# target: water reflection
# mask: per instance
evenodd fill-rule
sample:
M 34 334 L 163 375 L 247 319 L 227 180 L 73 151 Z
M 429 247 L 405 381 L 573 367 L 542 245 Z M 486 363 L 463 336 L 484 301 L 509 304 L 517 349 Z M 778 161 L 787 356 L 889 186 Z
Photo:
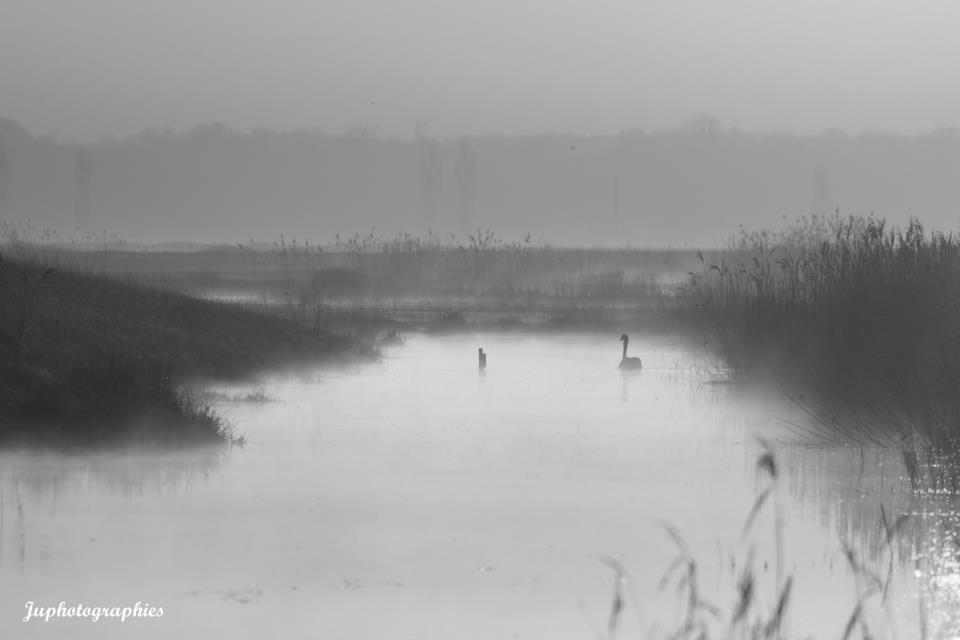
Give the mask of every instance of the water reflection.
M 940 491 L 917 491 L 915 475 L 902 452 L 873 447 L 828 447 L 819 445 L 783 447 L 779 454 L 790 469 L 789 494 L 801 517 L 814 517 L 837 540 L 839 552 L 833 560 L 833 570 L 839 569 L 855 577 L 854 596 L 865 603 L 865 610 L 874 610 L 873 630 L 897 628 L 907 636 L 934 637 L 957 637 L 960 633 L 960 568 L 958 564 L 957 534 L 960 523 L 960 496 Z M 922 476 L 936 475 L 939 471 L 922 464 L 919 471 Z
M 160 450 L 135 450 L 66 454 L 25 450 L 15 451 L 0 451 L 0 481 L 23 492 L 32 499 L 41 500 L 55 499 L 66 491 L 87 494 L 114 494 L 130 498 L 139 498 L 149 493 L 186 491 L 197 483 L 207 480 L 229 457 L 231 448 L 222 446 L 211 446 L 186 449 Z
M 59 510 L 73 501 L 87 502 L 96 497 L 119 497 L 125 500 L 148 500 L 150 495 L 175 494 L 185 491 L 209 478 L 229 454 L 229 448 L 220 446 L 178 450 L 135 450 L 77 454 L 44 452 L 26 450 L 0 451 L 0 576 L 14 569 L 23 576 L 28 565 L 28 550 L 42 555 L 48 547 L 27 542 L 45 537 Z M 98 514 L 109 518 L 109 511 Z
M 744 389 L 730 384 L 674 341 L 633 336 L 645 367 L 641 372 L 622 373 L 608 336 L 535 337 L 495 335 L 411 337 L 378 364 L 266 381 L 262 402 L 245 402 L 245 390 L 221 388 L 219 408 L 250 444 L 244 450 L 197 455 L 71 458 L 1 454 L 0 633 L 19 638 L 19 600 L 69 597 L 105 599 L 129 593 L 163 603 L 171 613 L 162 623 L 137 627 L 137 637 L 222 635 L 305 637 L 589 637 L 592 628 L 602 631 L 610 612 L 610 566 L 596 559 L 610 556 L 632 576 L 630 600 L 643 610 L 644 624 L 625 614 L 620 637 L 661 619 L 664 630 L 678 606 L 675 591 L 660 590 L 657 583 L 678 552 L 661 523 L 682 533 L 689 556 L 696 559 L 703 597 L 730 609 L 751 548 L 758 593 L 769 594 L 792 575 L 790 637 L 839 637 L 876 574 L 887 590 L 865 602 L 874 628 L 910 638 L 926 623 L 930 637 L 949 636 L 955 625 L 957 597 L 956 501 L 947 495 L 914 493 L 901 455 L 880 449 L 811 445 L 804 438 L 810 417 L 777 391 Z M 757 437 L 770 441 L 780 470 L 777 493 L 742 536 L 758 490 L 757 461 L 765 452 Z M 123 629 L 49 624 L 41 633 L 99 638 Z M 477 344 L 490 354 L 490 367 L 478 373 Z M 887 545 L 888 527 L 908 516 Z

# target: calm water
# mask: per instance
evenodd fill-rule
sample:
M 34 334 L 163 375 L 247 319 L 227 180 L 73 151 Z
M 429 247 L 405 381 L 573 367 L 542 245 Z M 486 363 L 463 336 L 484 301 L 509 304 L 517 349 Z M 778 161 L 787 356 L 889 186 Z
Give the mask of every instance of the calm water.
M 658 590 L 659 579 L 678 552 L 663 523 L 676 527 L 696 559 L 703 596 L 729 612 L 735 600 L 735 584 L 753 545 L 759 597 L 769 605 L 778 569 L 774 512 L 783 522 L 781 573 L 795 578 L 787 627 L 793 636 L 839 637 L 869 580 L 851 570 L 844 548 L 886 581 L 888 553 L 879 536 L 880 507 L 891 521 L 903 513 L 912 517 L 894 544 L 897 554 L 884 608 L 874 596 L 865 607 L 884 637 L 919 638 L 921 617 L 927 619 L 929 637 L 957 637 L 960 594 L 954 499 L 944 496 L 912 497 L 898 453 L 805 446 L 791 425 L 803 425 L 803 415 L 777 394 L 746 393 L 729 384 L 713 384 L 697 355 L 667 340 L 632 339 L 631 352 L 644 358 L 643 372 L 621 373 L 616 336 L 517 337 L 504 335 L 433 337 L 414 335 L 379 363 L 265 381 L 269 402 L 240 402 L 250 388 L 223 388 L 218 406 L 248 443 L 222 452 L 61 457 L 7 452 L 0 457 L 0 637 L 181 637 L 390 638 L 594 638 L 605 633 L 615 576 L 602 557 L 615 558 L 629 571 L 629 599 L 619 637 L 641 637 L 639 629 L 675 625 L 682 608 L 674 586 Z M 22 621 L 28 599 L 42 605 L 132 606 L 138 601 L 165 609 L 160 619 Z M 781 481 L 749 531 L 741 536 L 747 515 L 766 478 L 756 473 L 760 435 L 774 443 Z M 485 376 L 475 370 L 479 345 L 490 355 Z

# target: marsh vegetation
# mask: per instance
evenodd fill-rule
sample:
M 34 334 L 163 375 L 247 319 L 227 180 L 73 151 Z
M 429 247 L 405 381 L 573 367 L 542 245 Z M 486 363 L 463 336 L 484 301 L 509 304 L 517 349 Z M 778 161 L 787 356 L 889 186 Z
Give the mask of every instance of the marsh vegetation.
M 229 437 L 229 428 L 191 387 L 205 380 L 236 380 L 252 376 L 260 371 L 364 352 L 348 339 L 322 331 L 312 331 L 278 315 L 265 315 L 241 307 L 196 299 L 170 290 L 147 285 L 135 278 L 78 271 L 66 263 L 29 257 L 6 257 L 0 261 L 0 408 L 3 414 L 0 437 L 4 444 L 39 443 L 55 446 L 87 446 L 136 442 L 170 444 L 221 441 Z
M 861 412 L 827 424 L 796 401 L 757 400 L 752 385 L 710 385 L 706 379 L 727 361 L 711 349 L 748 314 L 725 316 L 704 302 L 720 272 L 709 264 L 753 263 L 748 245 L 704 256 L 704 274 L 695 253 L 682 266 L 698 274 L 675 273 L 652 295 L 568 296 L 540 295 L 536 312 L 505 323 L 461 302 L 468 298 L 446 285 L 474 274 L 453 269 L 456 247 L 404 257 L 412 261 L 438 260 L 433 291 L 408 304 L 349 291 L 324 294 L 314 308 L 287 297 L 209 300 L 211 290 L 192 289 L 191 260 L 216 264 L 209 254 L 186 255 L 176 271 L 174 256 L 141 255 L 158 263 L 133 275 L 105 261 L 136 260 L 138 255 L 82 252 L 5 263 L 10 287 L 4 332 L 16 336 L 13 310 L 29 309 L 19 366 L 75 373 L 51 381 L 68 387 L 87 374 L 91 354 L 135 354 L 129 376 L 140 385 L 113 416 L 153 415 L 159 387 L 136 367 L 167 366 L 172 380 L 235 380 L 192 395 L 223 438 L 223 424 L 234 425 L 251 443 L 219 472 L 226 480 L 196 490 L 197 506 L 237 536 L 213 562 L 231 564 L 251 542 L 269 536 L 282 542 L 269 555 L 288 575 L 308 561 L 329 570 L 294 582 L 262 581 L 241 566 L 228 588 L 186 569 L 175 576 L 202 595 L 172 599 L 196 626 L 203 607 L 234 593 L 261 608 L 260 594 L 295 593 L 306 598 L 337 598 L 340 613 L 315 624 L 333 634 L 352 628 L 372 605 L 410 634 L 427 633 L 418 621 L 390 611 L 400 603 L 415 607 L 424 594 L 479 588 L 470 605 L 450 605 L 491 636 L 490 610 L 501 626 L 582 638 L 591 633 L 575 603 L 579 597 L 605 637 L 787 637 L 874 633 L 886 624 L 874 614 L 903 616 L 903 627 L 953 628 L 933 620 L 950 606 L 935 586 L 950 575 L 952 551 L 929 531 L 951 528 L 941 517 L 900 519 L 927 507 L 938 469 L 915 456 L 916 486 L 905 455 L 890 455 L 888 478 L 852 477 L 850 459 L 825 469 L 818 462 L 864 434 L 839 430 L 849 422 L 877 435 Z M 276 377 L 241 384 L 245 373 L 297 361 L 313 363 L 359 350 L 357 341 L 330 332 L 339 324 L 345 331 L 378 336 L 387 356 L 357 372 L 324 369 L 292 380 Z M 743 441 L 759 433 L 774 443 L 795 439 L 794 424 L 819 435 L 798 451 L 774 444 L 781 466 Z M 616 369 L 621 352 L 611 325 L 629 330 L 645 370 L 625 375 Z M 173 412 L 181 426 L 137 433 L 128 419 L 117 433 L 143 441 L 163 433 L 179 441 L 200 441 Z M 277 250 L 225 252 L 278 279 Z M 783 361 L 781 370 L 764 364 L 776 388 L 816 390 Z M 95 420 L 70 427 L 73 441 L 110 440 Z M 572 282 L 581 257 L 575 250 L 529 249 L 552 253 Z M 197 554 L 193 533 L 158 543 L 172 554 Z M 544 615 L 529 618 L 495 603 L 523 597 Z M 608 267 L 603 251 L 585 252 L 583 278 Z M 822 521 L 843 530 L 842 541 L 803 511 L 811 505 L 830 512 Z M 476 377 L 476 343 L 491 354 L 488 375 Z M 58 575 L 24 544 L 23 565 Z M 45 476 L 44 462 L 26 460 L 16 473 Z M 250 499 L 269 508 L 253 526 L 249 522 Z M 729 357 L 740 379 L 754 381 L 759 374 Z M 361 266 L 386 259 L 370 248 L 358 254 Z M 46 522 L 25 496 L 25 522 Z M 129 382 L 103 377 L 112 387 L 86 387 L 108 395 Z M 783 485 L 807 486 L 814 498 L 785 494 Z M 822 486 L 850 486 L 850 495 L 821 495 Z M 667 320 L 651 332 L 641 308 Z M 584 323 L 564 326 L 563 314 L 580 309 Z M 811 535 L 827 549 L 812 551 L 796 541 Z M 442 561 L 423 560 L 423 535 Z M 226 268 L 225 277 L 246 284 L 255 278 Z M 205 549 L 221 529 L 196 534 Z M 493 266 L 501 259 L 493 246 L 481 255 Z M 914 590 L 924 595 L 923 611 L 909 601 Z M 608 600 L 611 566 L 619 590 Z M 20 306 L 30 283 L 35 287 L 29 307 Z M 412 315 L 417 308 L 436 310 L 437 318 Z M 613 563 L 595 563 L 597 551 L 610 553 Z M 667 535 L 649 519 L 671 521 Z M 452 634 L 454 620 L 433 621 Z M 591 309 L 612 310 L 600 323 Z M 649 616 L 637 624 L 635 603 Z M 937 507 L 953 514 L 953 502 Z M 360 631 L 380 628 L 370 621 Z
M 960 424 L 960 241 L 954 234 L 927 233 L 916 220 L 904 229 L 888 228 L 882 219 L 833 216 L 803 218 L 777 231 L 741 232 L 725 247 L 708 251 L 630 248 L 612 249 L 566 248 L 535 244 L 529 236 L 510 243 L 481 228 L 463 236 L 382 236 L 373 231 L 323 245 L 282 237 L 271 245 L 251 243 L 172 252 L 160 248 L 26 243 L 25 232 L 8 227 L 5 233 L 33 249 L 34 263 L 64 265 L 48 283 L 41 268 L 7 266 L 11 282 L 4 309 L 11 361 L 17 361 L 25 338 L 42 333 L 19 321 L 39 293 L 65 290 L 56 283 L 81 271 L 122 277 L 143 294 L 145 283 L 158 288 L 150 305 L 137 303 L 129 324 L 142 327 L 143 349 L 156 372 L 152 388 L 163 389 L 163 364 L 179 360 L 163 350 L 192 343 L 171 338 L 169 325 L 144 319 L 147 309 L 168 309 L 179 319 L 193 318 L 198 327 L 175 335 L 203 336 L 209 352 L 187 346 L 179 370 L 189 375 L 222 376 L 285 360 L 289 354 L 325 350 L 337 334 L 367 345 L 399 343 L 408 331 L 616 331 L 621 329 L 675 334 L 715 350 L 713 366 L 728 368 L 741 382 L 773 384 L 815 417 L 821 438 L 893 445 L 910 457 L 920 450 L 942 457 L 955 450 Z M 114 282 L 99 292 L 88 286 L 90 305 L 111 308 L 118 284 Z M 76 329 L 73 322 L 54 322 L 55 335 Z M 251 341 L 239 337 L 250 331 L 267 338 Z M 293 345 L 298 339 L 316 342 L 305 350 Z M 86 321 L 96 332 L 106 331 L 105 323 Z M 53 318 L 50 308 L 32 316 Z
M 746 382 L 772 379 L 818 417 L 823 436 L 913 449 L 928 446 L 938 453 L 955 452 L 960 438 L 960 238 L 953 233 L 925 232 L 918 220 L 903 229 L 888 228 L 883 221 L 870 218 L 811 218 L 777 233 L 743 233 L 732 251 L 716 260 L 705 259 L 683 292 L 697 317 L 714 338 L 723 357 Z

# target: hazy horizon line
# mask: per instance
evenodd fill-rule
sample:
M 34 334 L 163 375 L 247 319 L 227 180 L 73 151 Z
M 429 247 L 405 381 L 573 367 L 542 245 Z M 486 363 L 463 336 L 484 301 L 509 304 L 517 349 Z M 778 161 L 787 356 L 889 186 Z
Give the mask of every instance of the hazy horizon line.
M 57 132 L 38 132 L 27 127 L 16 118 L 0 115 L 0 121 L 7 121 L 17 126 L 33 139 L 50 141 L 66 145 L 89 146 L 127 141 L 154 135 L 188 135 L 198 131 L 215 129 L 246 136 L 265 135 L 302 135 L 331 138 L 363 139 L 387 142 L 414 142 L 418 140 L 453 141 L 464 139 L 504 138 L 524 139 L 550 137 L 555 138 L 608 139 L 629 136 L 651 136 L 684 133 L 722 135 L 738 135 L 754 137 L 785 137 L 799 139 L 813 139 L 831 136 L 839 136 L 851 139 L 879 136 L 912 139 L 947 133 L 955 135 L 960 134 L 960 125 L 943 123 L 925 130 L 910 133 L 892 130 L 869 129 L 853 132 L 835 127 L 826 128 L 817 133 L 805 133 L 781 129 L 748 129 L 735 126 L 726 126 L 709 114 L 698 114 L 680 125 L 646 129 L 638 126 L 607 133 L 597 133 L 547 130 L 539 132 L 511 133 L 495 131 L 457 135 L 415 135 L 404 136 L 381 133 L 375 123 L 359 122 L 339 132 L 306 127 L 284 129 L 262 126 L 248 128 L 226 124 L 221 121 L 200 121 L 188 128 L 175 127 L 168 125 L 147 128 L 125 134 L 112 132 L 102 133 L 98 137 L 86 140 L 69 138 Z

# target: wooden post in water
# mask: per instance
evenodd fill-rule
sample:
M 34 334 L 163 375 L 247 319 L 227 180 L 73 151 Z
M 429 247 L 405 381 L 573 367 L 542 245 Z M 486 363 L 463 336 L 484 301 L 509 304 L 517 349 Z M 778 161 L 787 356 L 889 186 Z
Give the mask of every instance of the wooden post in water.
M 487 354 L 484 353 L 483 348 L 478 348 L 478 362 L 479 370 L 484 371 L 486 368 L 487 362 L 486 358 Z

